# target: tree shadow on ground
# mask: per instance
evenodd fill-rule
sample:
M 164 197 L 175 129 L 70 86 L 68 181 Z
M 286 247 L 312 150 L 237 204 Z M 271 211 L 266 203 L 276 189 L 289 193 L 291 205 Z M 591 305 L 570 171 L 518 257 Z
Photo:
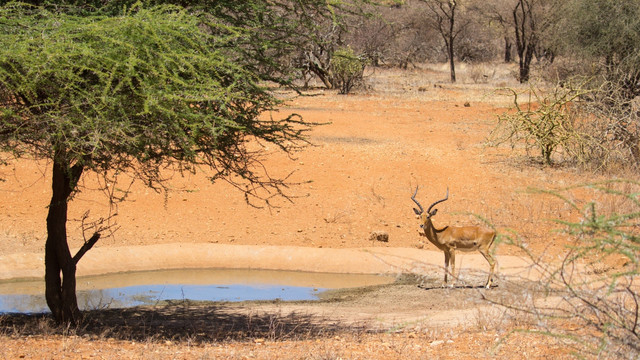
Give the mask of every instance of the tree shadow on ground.
M 252 339 L 282 340 L 320 338 L 346 332 L 353 333 L 372 331 L 366 324 L 346 324 L 321 316 L 297 312 L 284 313 L 280 311 L 260 312 L 247 307 L 242 310 L 227 303 L 201 304 L 186 300 L 160 306 L 86 311 L 82 325 L 75 328 L 54 327 L 51 316 L 46 314 L 7 314 L 0 317 L 0 334 L 11 336 L 68 335 L 83 336 L 94 339 L 109 339 L 136 341 L 188 341 L 192 343 L 200 343 L 226 341 L 244 341 Z

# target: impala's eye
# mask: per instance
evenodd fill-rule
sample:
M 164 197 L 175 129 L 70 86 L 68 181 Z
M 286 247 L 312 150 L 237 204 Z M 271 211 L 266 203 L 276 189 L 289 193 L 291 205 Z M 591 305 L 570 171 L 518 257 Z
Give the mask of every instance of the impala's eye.
M 420 224 L 420 228 L 424 228 L 424 224 Z

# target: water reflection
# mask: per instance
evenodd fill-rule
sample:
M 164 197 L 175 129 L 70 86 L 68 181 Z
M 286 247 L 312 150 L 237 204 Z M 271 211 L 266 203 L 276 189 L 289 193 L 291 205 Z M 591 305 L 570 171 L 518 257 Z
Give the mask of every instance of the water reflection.
M 83 310 L 130 307 L 141 305 L 153 305 L 163 301 L 173 300 L 218 301 L 270 300 L 279 299 L 286 301 L 297 300 L 316 300 L 319 293 L 327 289 L 374 285 L 392 282 L 393 278 L 373 275 L 310 273 L 283 271 L 208 269 L 187 269 L 115 274 L 78 278 L 77 285 L 78 305 Z M 0 313 L 6 312 L 36 313 L 48 311 L 44 297 L 44 281 L 15 281 L 13 282 L 0 282 Z

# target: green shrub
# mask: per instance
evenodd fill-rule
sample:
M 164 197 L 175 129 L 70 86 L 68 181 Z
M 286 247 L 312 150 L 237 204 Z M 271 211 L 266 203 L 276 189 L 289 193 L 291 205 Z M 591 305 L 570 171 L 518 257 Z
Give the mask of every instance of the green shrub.
M 347 94 L 356 86 L 362 84 L 366 62 L 361 56 L 356 55 L 350 47 L 338 49 L 331 58 L 331 71 L 334 87 L 338 88 L 341 94 Z

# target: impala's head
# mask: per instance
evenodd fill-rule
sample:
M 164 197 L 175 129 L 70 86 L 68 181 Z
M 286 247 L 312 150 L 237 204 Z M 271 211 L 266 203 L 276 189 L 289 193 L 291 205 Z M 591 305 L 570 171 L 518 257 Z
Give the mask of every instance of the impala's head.
M 426 212 L 424 210 L 420 203 L 415 198 L 417 194 L 418 190 L 418 186 L 417 186 L 413 196 L 410 198 L 415 202 L 419 209 L 413 208 L 417 218 L 420 220 L 420 227 L 423 228 L 433 215 L 434 217 L 437 213 L 437 209 L 431 210 L 434 206 L 438 204 L 447 200 L 448 199 L 449 191 L 447 187 L 447 193 L 445 198 L 437 201 L 430 205 Z

